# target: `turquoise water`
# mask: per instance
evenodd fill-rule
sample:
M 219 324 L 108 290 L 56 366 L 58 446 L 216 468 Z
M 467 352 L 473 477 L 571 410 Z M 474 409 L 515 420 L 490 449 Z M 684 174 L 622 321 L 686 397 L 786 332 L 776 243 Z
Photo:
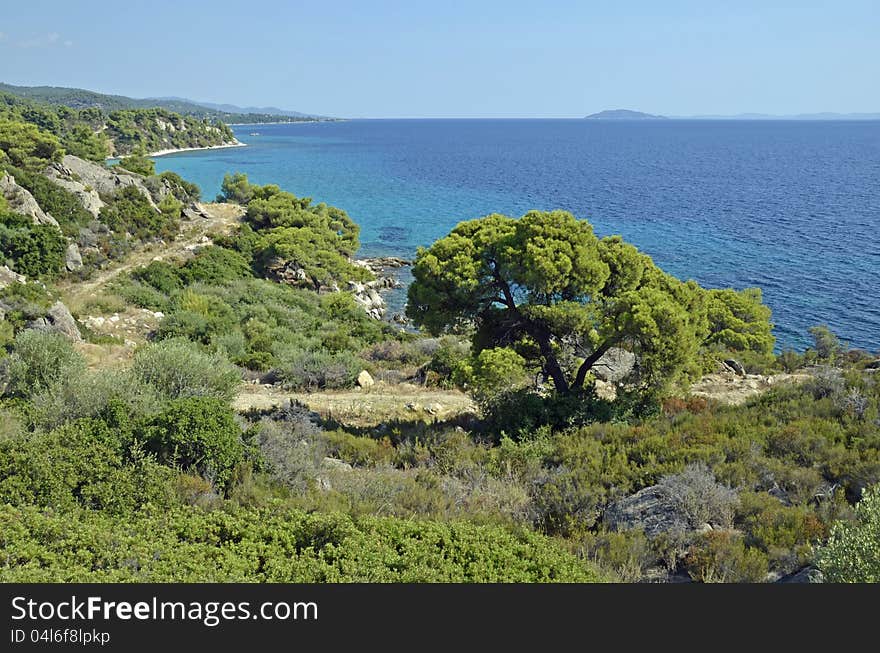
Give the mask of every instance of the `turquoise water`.
M 362 226 L 362 253 L 412 256 L 417 246 L 430 244 L 458 222 L 492 212 L 520 215 L 531 208 L 563 208 L 591 221 L 600 235 L 618 233 L 647 252 L 667 271 L 710 287 L 760 286 L 773 312 L 779 346 L 802 349 L 809 343 L 807 327 L 824 322 L 851 345 L 880 350 L 880 308 L 877 303 L 880 274 L 880 122 L 674 121 L 612 123 L 578 120 L 363 120 L 331 123 L 239 126 L 234 132 L 248 147 L 176 154 L 156 159 L 158 170 L 173 170 L 202 186 L 205 199 L 217 194 L 224 172 L 245 171 L 254 183 L 277 183 L 284 189 L 344 208 Z

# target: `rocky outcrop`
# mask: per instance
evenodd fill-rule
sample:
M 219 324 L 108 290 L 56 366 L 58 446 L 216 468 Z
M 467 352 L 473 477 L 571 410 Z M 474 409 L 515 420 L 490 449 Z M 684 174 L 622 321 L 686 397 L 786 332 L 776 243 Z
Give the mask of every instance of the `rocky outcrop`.
M 58 301 L 51 306 L 44 317 L 38 319 L 28 323 L 27 328 L 58 333 L 63 335 L 74 341 L 82 341 L 82 337 L 76 322 L 67 307 L 62 302 Z
M 26 277 L 15 272 L 5 265 L 0 266 L 0 289 L 5 288 L 13 283 L 26 283 Z
M 11 175 L 5 173 L 0 176 L 0 193 L 5 199 L 11 211 L 31 218 L 35 224 L 48 224 L 58 226 L 57 221 L 42 209 L 29 191 L 16 183 L 15 178 Z
M 95 201 L 96 197 L 90 193 L 97 193 L 97 202 L 101 202 L 100 196 L 110 196 L 129 185 L 138 188 L 148 199 L 153 207 L 157 208 L 149 190 L 140 176 L 117 169 L 110 169 L 98 164 L 87 161 L 71 155 L 66 155 L 60 163 L 54 163 L 50 165 L 46 172 L 47 177 L 66 189 L 78 194 L 86 194 L 89 205 L 84 202 L 84 206 L 97 217 L 100 210 Z
M 645 488 L 630 496 L 612 503 L 607 508 L 604 514 L 604 523 L 613 530 L 641 529 L 647 536 L 652 537 L 664 532 L 684 532 L 689 530 L 689 522 L 685 515 L 680 512 L 662 487 L 656 485 Z
M 75 271 L 81 269 L 83 266 L 82 258 L 78 247 L 76 243 L 70 242 L 65 253 L 65 263 L 67 271 Z
M 371 317 L 378 320 L 383 318 L 386 307 L 385 301 L 376 289 L 383 286 L 379 285 L 382 280 L 378 279 L 374 281 L 363 283 L 353 281 L 349 282 L 349 288 L 352 293 L 355 303 L 362 307 L 367 314 Z
M 53 163 L 45 170 L 45 176 L 59 186 L 75 195 L 86 211 L 92 214 L 95 218 L 99 217 L 101 209 L 105 204 L 101 199 L 97 190 L 93 187 L 82 181 L 68 168 L 61 163 Z M 69 156 L 64 159 L 76 158 Z
M 387 308 L 386 303 L 381 293 L 390 290 L 401 287 L 401 283 L 396 277 L 393 270 L 410 265 L 408 260 L 397 257 L 375 257 L 355 260 L 354 264 L 370 271 L 376 278 L 371 281 L 362 283 L 353 281 L 349 282 L 349 289 L 352 293 L 355 301 L 372 319 L 381 320 L 384 316 Z M 406 319 L 401 315 L 397 315 L 397 321 L 404 323 Z
M 595 376 L 603 381 L 611 383 L 617 383 L 628 377 L 636 365 L 636 357 L 633 353 L 618 347 L 612 347 L 594 364 L 591 370 Z

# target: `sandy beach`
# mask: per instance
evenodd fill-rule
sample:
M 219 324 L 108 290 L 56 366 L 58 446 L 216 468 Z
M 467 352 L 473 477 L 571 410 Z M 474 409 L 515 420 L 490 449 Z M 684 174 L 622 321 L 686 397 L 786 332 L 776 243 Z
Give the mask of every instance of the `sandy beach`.
M 155 157 L 184 152 L 193 151 L 207 150 L 228 148 L 246 146 L 246 143 L 236 140 L 235 142 L 226 144 L 212 146 L 171 149 L 166 149 L 153 152 L 147 154 L 146 157 Z

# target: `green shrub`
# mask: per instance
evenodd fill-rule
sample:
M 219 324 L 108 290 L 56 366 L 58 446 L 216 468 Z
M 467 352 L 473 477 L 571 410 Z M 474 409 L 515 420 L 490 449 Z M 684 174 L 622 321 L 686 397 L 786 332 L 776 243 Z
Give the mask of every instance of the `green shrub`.
M 15 337 L 12 354 L 5 361 L 6 394 L 16 397 L 30 398 L 50 388 L 55 385 L 80 376 L 85 371 L 85 361 L 68 339 L 59 334 L 34 330 L 23 330 Z
M 24 435 L 0 441 L 0 503 L 19 505 L 29 504 L 57 510 L 69 510 L 77 506 L 129 515 L 147 502 L 157 506 L 169 506 L 172 499 L 169 484 L 172 474 L 135 450 L 129 454 L 122 444 L 125 437 L 116 424 L 112 426 L 101 420 L 79 420 L 49 432 Z
M 164 397 L 171 399 L 194 397 L 212 397 L 228 401 L 233 395 L 240 381 L 240 372 L 222 356 L 204 352 L 198 346 L 183 339 L 172 339 L 158 342 L 146 346 L 137 352 L 132 363 L 132 372 L 139 381 L 152 387 Z
M 880 485 L 866 490 L 856 507 L 856 519 L 852 522 L 842 521 L 835 524 L 827 543 L 816 550 L 816 563 L 828 582 L 849 583 L 880 583 Z
M 113 197 L 108 204 L 101 209 L 100 220 L 114 232 L 118 234 L 129 234 L 138 239 L 144 239 L 158 237 L 170 238 L 179 229 L 177 220 L 164 214 L 153 207 L 147 197 L 137 188 L 133 186 L 126 186 Z
M 0 582 L 245 582 L 599 582 L 604 578 L 592 565 L 581 561 L 549 539 L 533 533 L 465 523 L 442 523 L 381 518 L 354 519 L 340 514 L 314 514 L 279 508 L 206 511 L 188 506 L 169 510 L 147 509 L 134 516 L 118 517 L 84 511 L 62 514 L 31 507 L 0 506 Z
M 159 462 L 186 470 L 193 470 L 214 480 L 222 486 L 228 482 L 236 465 L 243 461 L 245 451 L 242 441 L 242 433 L 235 421 L 233 411 L 222 401 L 212 397 L 200 396 L 172 400 L 162 412 L 146 421 L 136 432 L 136 438 L 143 442 L 146 450 L 156 456 Z
M 57 227 L 51 225 L 35 224 L 27 217 L 8 213 L 0 215 L 0 253 L 9 265 L 17 272 L 31 278 L 56 275 L 64 268 L 65 259 L 66 241 Z
M 300 351 L 281 363 L 275 371 L 283 386 L 288 389 L 301 389 L 308 390 L 331 389 L 351 387 L 363 366 L 362 362 L 354 355 L 349 352 L 333 353 L 326 352 Z
M 155 162 L 151 159 L 140 153 L 130 155 L 122 158 L 117 165 L 125 170 L 147 177 L 155 175 Z
M 688 572 L 695 581 L 707 583 L 755 583 L 764 581 L 768 571 L 767 557 L 759 550 L 746 547 L 741 536 L 729 531 L 711 531 L 704 534 L 690 549 L 685 560 L 685 565 Z
M 199 282 L 207 284 L 219 285 L 252 276 L 249 262 L 240 254 L 235 251 L 215 246 L 210 246 L 203 249 L 192 259 L 185 264 L 181 270 L 181 274 L 188 284 Z

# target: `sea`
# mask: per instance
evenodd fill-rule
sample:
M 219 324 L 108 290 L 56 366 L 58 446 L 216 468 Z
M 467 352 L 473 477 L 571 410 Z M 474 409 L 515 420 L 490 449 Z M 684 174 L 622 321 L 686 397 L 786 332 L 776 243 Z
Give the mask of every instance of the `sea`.
M 361 256 L 393 255 L 412 259 L 417 249 L 447 234 L 458 222 L 497 212 L 517 217 L 531 209 L 563 209 L 591 222 L 599 236 L 619 234 L 650 255 L 660 267 L 682 279 L 693 279 L 706 287 L 760 287 L 773 313 L 778 348 L 806 349 L 810 342 L 808 327 L 826 323 L 847 345 L 880 352 L 880 121 L 777 121 L 671 120 L 648 121 L 546 120 L 424 120 L 355 120 L 313 123 L 239 125 L 233 131 L 248 146 L 181 153 L 156 158 L 158 171 L 171 170 L 200 185 L 205 200 L 218 194 L 224 173 L 241 171 L 257 184 L 275 183 L 290 192 L 345 209 L 361 225 Z

